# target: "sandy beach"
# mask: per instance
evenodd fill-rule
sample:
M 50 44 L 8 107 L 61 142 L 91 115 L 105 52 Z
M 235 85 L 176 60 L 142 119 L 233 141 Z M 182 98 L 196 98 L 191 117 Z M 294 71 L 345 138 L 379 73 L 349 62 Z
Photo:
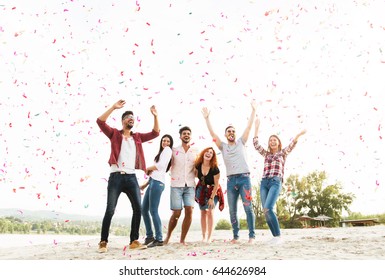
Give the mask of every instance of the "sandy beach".
M 269 230 L 256 230 L 257 237 L 254 245 L 248 244 L 247 232 L 241 230 L 239 244 L 230 244 L 232 236 L 231 231 L 214 231 L 213 240 L 210 244 L 201 242 L 200 231 L 190 231 L 187 238 L 188 245 L 179 244 L 179 232 L 175 232 L 170 243 L 162 247 L 151 248 L 144 250 L 129 250 L 127 245 L 130 238 L 119 236 L 110 236 L 108 252 L 103 254 L 97 252 L 99 236 L 37 235 L 0 235 L 0 260 L 7 260 L 385 260 L 385 225 L 367 227 L 326 228 L 283 229 L 282 232 L 284 240 L 283 244 L 272 246 L 266 243 L 272 238 Z M 142 242 L 145 236 L 140 236 Z

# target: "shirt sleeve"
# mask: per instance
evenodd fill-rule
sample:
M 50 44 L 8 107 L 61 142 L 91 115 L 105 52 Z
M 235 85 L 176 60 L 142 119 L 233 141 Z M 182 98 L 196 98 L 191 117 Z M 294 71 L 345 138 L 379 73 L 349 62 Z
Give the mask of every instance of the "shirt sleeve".
M 253 140 L 253 144 L 256 150 L 264 157 L 266 157 L 267 153 L 267 152 L 259 143 L 258 137 L 254 137 Z
M 213 173 L 213 177 L 214 176 L 220 173 L 220 171 L 218 167 L 214 167 L 216 168 L 213 168 L 212 175 Z
M 166 171 L 168 164 L 172 156 L 172 151 L 170 147 L 165 147 L 162 152 L 159 158 L 159 161 L 155 163 L 156 168 L 160 171 Z
M 289 145 L 282 150 L 282 152 L 286 155 L 287 155 L 293 150 L 296 145 L 296 142 L 292 141 Z
M 109 126 L 106 122 L 101 120 L 98 117 L 97 119 L 97 123 L 102 132 L 109 138 L 111 139 L 113 135 L 114 129 Z
M 159 136 L 159 132 L 157 132 L 154 130 L 150 131 L 152 132 L 144 133 L 137 133 L 139 136 L 141 140 L 141 142 L 146 142 L 151 140 Z

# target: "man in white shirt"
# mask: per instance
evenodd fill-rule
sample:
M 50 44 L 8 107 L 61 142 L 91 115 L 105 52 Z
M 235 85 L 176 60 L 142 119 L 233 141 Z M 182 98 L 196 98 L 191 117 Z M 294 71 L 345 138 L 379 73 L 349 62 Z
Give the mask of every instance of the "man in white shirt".
M 169 221 L 167 236 L 163 243 L 166 244 L 169 242 L 171 235 L 177 224 L 183 208 L 185 209 L 185 215 L 182 224 L 182 229 L 180 239 L 180 244 L 185 244 L 185 239 L 192 222 L 193 209 L 195 201 L 195 170 L 194 168 L 195 160 L 199 152 L 198 150 L 190 145 L 191 135 L 191 129 L 186 126 L 179 129 L 180 138 L 182 142 L 180 146 L 173 148 L 173 152 L 171 170 L 170 207 L 172 211 L 172 215 Z

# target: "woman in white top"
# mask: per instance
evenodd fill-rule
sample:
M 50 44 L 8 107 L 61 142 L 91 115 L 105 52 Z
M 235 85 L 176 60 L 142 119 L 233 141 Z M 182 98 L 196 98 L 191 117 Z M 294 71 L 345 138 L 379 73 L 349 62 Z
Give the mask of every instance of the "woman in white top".
M 172 136 L 166 134 L 161 138 L 159 151 L 154 160 L 154 165 L 147 168 L 145 173 L 150 176 L 149 180 L 141 186 L 141 190 L 143 190 L 148 186 L 142 202 L 142 214 L 146 230 L 146 238 L 144 244 L 149 248 L 163 245 L 162 224 L 158 211 L 161 196 L 165 186 L 165 176 L 171 165 L 173 140 Z M 151 217 L 155 231 L 155 238 L 152 228 Z

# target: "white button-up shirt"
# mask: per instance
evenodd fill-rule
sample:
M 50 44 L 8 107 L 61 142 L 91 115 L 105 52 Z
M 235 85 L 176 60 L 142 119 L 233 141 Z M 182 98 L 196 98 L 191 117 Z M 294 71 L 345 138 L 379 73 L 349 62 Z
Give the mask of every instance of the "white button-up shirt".
M 195 187 L 196 183 L 195 182 L 195 177 L 194 166 L 196 158 L 199 153 L 196 148 L 190 147 L 186 153 L 182 146 L 177 147 L 173 148 L 171 172 L 171 187 L 184 187 L 186 186 L 191 187 Z

